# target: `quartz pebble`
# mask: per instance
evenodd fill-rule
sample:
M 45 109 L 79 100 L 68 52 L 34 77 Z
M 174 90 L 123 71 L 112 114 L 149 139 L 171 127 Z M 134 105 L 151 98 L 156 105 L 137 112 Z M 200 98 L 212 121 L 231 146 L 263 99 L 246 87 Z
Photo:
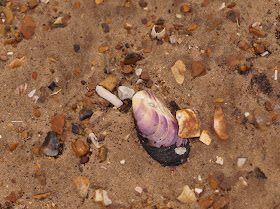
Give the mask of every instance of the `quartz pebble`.
M 59 151 L 60 144 L 56 132 L 50 131 L 47 135 L 42 145 L 41 146 L 41 151 L 47 156 L 53 156 L 53 157 L 58 155 Z
M 79 111 L 79 120 L 82 121 L 91 117 L 93 113 L 90 109 L 83 109 Z
M 184 82 L 184 78 L 186 70 L 186 67 L 182 60 L 177 60 L 173 67 L 171 67 L 171 70 L 173 75 L 175 79 L 178 84 L 182 84 Z
M 271 119 L 268 113 L 264 110 L 260 108 L 257 108 L 254 112 L 254 118 L 257 125 L 260 130 L 267 130 L 267 129 L 271 124 Z
M 216 163 L 220 165 L 223 165 L 223 158 L 218 156 L 216 156 Z
M 90 181 L 89 180 L 87 177 L 83 176 L 75 176 L 72 180 L 76 186 L 78 190 L 79 196 L 83 198 L 86 198 L 88 194 L 89 186 Z
M 245 158 L 238 158 L 237 162 L 237 166 L 240 167 L 242 167 L 245 163 L 247 159 Z
M 118 96 L 120 99 L 121 100 L 128 99 L 132 99 L 132 98 L 135 93 L 136 92 L 132 89 L 125 86 L 119 86 L 118 89 Z
M 169 42 L 172 44 L 176 44 L 178 40 L 177 36 L 174 34 L 169 37 Z
M 87 144 L 86 144 L 82 141 L 80 140 L 76 140 L 78 141 L 72 142 L 71 147 L 72 145 L 72 149 L 76 154 L 76 155 L 80 157 L 85 155 L 89 152 L 89 148 Z
M 135 191 L 139 193 L 140 195 L 143 191 L 143 189 L 141 187 L 137 186 L 135 187 Z
M 184 110 L 180 110 L 176 111 L 176 118 L 178 122 L 179 127 L 178 136 L 182 138 L 190 138 L 199 137 L 200 135 L 200 126 L 199 121 L 195 113 L 190 109 L 182 109 Z
M 183 203 L 192 203 L 197 201 L 197 199 L 193 190 L 190 189 L 188 185 L 187 185 L 185 186 L 184 187 L 182 193 L 177 197 L 177 201 L 178 200 Z
M 139 68 L 135 70 L 135 72 L 136 76 L 140 76 L 142 72 L 142 68 Z
M 118 108 L 123 105 L 123 102 L 113 94 L 101 86 L 96 86 L 96 90 L 97 94 L 111 103 L 116 107 Z
M 208 131 L 204 130 L 203 130 L 200 136 L 199 140 L 205 144 L 207 145 L 211 145 L 210 144 L 212 140 L 209 135 Z
M 175 150 L 176 154 L 181 155 L 185 154 L 187 150 L 185 147 L 179 147 L 175 148 Z
M 102 203 L 104 205 L 102 206 L 107 206 L 112 204 L 112 202 L 109 198 L 106 190 L 100 189 L 98 190 L 96 190 L 94 201 L 98 203 Z

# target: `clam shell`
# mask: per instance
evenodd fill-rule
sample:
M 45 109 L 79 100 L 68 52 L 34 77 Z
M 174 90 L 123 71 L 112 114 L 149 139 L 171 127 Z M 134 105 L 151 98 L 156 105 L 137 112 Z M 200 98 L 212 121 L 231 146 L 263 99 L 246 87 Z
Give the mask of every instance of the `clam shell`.
M 160 163 L 166 166 L 176 166 L 184 163 L 187 159 L 190 149 L 188 140 L 184 140 L 178 136 L 178 125 L 176 120 L 171 113 L 157 97 L 147 91 L 140 91 L 135 94 L 132 99 L 132 103 L 133 111 L 136 127 L 138 131 L 138 137 L 142 145 L 151 157 Z M 176 153 L 175 149 L 179 147 L 186 147 L 186 152 L 180 155 Z

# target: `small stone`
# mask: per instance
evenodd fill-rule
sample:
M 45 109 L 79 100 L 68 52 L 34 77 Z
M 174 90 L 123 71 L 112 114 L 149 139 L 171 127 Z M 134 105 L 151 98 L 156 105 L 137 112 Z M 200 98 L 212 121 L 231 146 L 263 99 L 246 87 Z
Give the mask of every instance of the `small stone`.
M 257 54 L 261 54 L 265 52 L 266 50 L 266 49 L 263 43 L 261 43 L 257 45 L 254 49 L 255 49 L 255 53 Z
M 89 152 L 89 148 L 87 144 L 86 144 L 82 141 L 80 140 L 76 140 L 78 141 L 72 142 L 71 147 L 72 145 L 72 150 L 74 151 L 76 155 L 80 157 L 85 155 Z
M 18 142 L 14 143 L 9 146 L 9 150 L 11 151 L 15 150 L 18 145 Z
M 57 134 L 61 136 L 63 132 L 63 130 L 65 123 L 65 115 L 63 114 L 56 114 L 51 121 L 51 127 L 52 131 L 57 133 Z
M 271 124 L 271 119 L 269 115 L 268 115 L 266 111 L 260 108 L 257 108 L 254 112 L 254 118 L 257 125 L 260 130 L 267 130 L 267 129 Z
M 36 0 L 31 0 L 30 2 L 29 0 L 28 6 L 32 9 L 33 9 L 39 5 L 39 2 Z
M 209 135 L 208 131 L 204 130 L 203 130 L 200 136 L 199 140 L 205 144 L 207 145 L 211 145 L 210 144 L 212 140 Z
M 134 190 L 140 194 L 143 192 L 143 189 L 141 188 L 142 187 L 136 186 Z
M 146 18 L 142 18 L 144 19 L 141 19 L 141 23 L 145 25 L 149 22 L 148 21 Z
M 225 60 L 227 63 L 228 64 L 231 66 L 232 66 L 240 64 L 240 61 L 244 59 L 243 55 L 241 54 L 235 54 L 231 56 L 230 56 Z
M 277 116 L 277 114 L 273 112 L 270 114 L 270 116 L 271 120 L 275 120 Z
M 203 73 L 205 71 L 205 67 L 202 62 L 198 61 L 194 61 L 196 62 L 192 62 L 191 70 L 192 72 L 192 77 L 196 77 Z
M 190 189 L 188 185 L 187 185 L 185 186 L 184 187 L 182 193 L 177 197 L 177 201 L 178 200 L 183 203 L 192 203 L 197 201 L 197 199 L 193 190 Z
M 19 8 L 21 8 L 20 12 L 23 13 L 25 13 L 28 9 L 28 7 L 23 5 L 21 5 L 21 7 Z
M 142 0 L 139 1 L 139 6 L 143 8 L 148 6 L 147 5 L 148 3 L 146 1 Z
M 232 8 L 236 6 L 236 4 L 237 3 L 233 2 L 231 3 L 226 7 L 228 8 Z
M 40 117 L 41 116 L 41 112 L 37 109 L 36 110 L 35 109 L 33 113 L 35 117 Z
M 239 13 L 233 10 L 231 10 L 227 12 L 226 15 L 227 18 L 234 23 L 240 23 L 240 17 Z
M 83 198 L 86 198 L 88 194 L 89 186 L 90 182 L 88 178 L 84 176 L 75 176 L 72 180 L 76 186 L 78 190 L 79 196 Z
M 20 66 L 27 61 L 27 57 L 25 56 L 21 57 L 23 58 L 13 60 L 8 66 L 9 69 L 13 69 L 19 67 Z
M 132 99 L 132 98 L 135 93 L 136 92 L 132 89 L 125 86 L 119 86 L 118 91 L 118 95 L 119 99 L 123 100 L 126 99 Z
M 184 109 L 176 111 L 176 118 L 178 122 L 179 127 L 178 136 L 182 138 L 190 138 L 199 137 L 200 135 L 200 125 L 197 117 L 195 113 L 190 109 Z
M 72 133 L 81 135 L 84 131 L 84 128 L 80 125 L 76 124 L 72 124 Z
M 124 64 L 127 65 L 137 64 L 136 63 L 136 62 L 144 58 L 139 54 L 135 53 L 131 53 L 127 55 L 126 56 L 124 60 Z
M 215 179 L 213 175 L 210 175 L 208 179 L 208 184 L 209 182 L 210 187 L 212 190 L 216 190 L 219 184 L 219 182 Z
M 46 174 L 42 171 L 36 171 L 34 176 L 39 182 L 41 186 L 45 186 L 46 184 Z
M 259 30 L 255 28 L 251 27 L 249 30 L 250 33 L 257 36 L 263 37 L 266 35 L 263 33 Z
M 6 29 L 4 24 L 0 24 L 0 35 L 5 35 L 6 33 Z
M 98 156 L 99 156 L 100 159 L 103 163 L 107 158 L 108 149 L 106 147 L 102 146 L 103 147 L 100 147 Z
M 128 74 L 132 72 L 133 68 L 129 65 L 125 65 L 123 68 L 123 72 L 126 74 Z
M 57 87 L 56 83 L 54 82 L 52 82 L 48 87 L 52 92 L 55 88 L 56 87 Z
M 144 53 L 151 53 L 151 49 L 147 48 L 148 49 L 144 49 L 143 52 Z
M 80 164 L 85 164 L 89 161 L 89 157 L 85 156 L 82 156 L 80 159 Z
M 94 201 L 98 203 L 102 203 L 104 205 L 102 206 L 107 206 L 112 204 L 112 202 L 109 198 L 107 194 L 107 191 L 106 191 L 102 189 L 98 189 L 100 190 L 96 190 L 96 192 L 95 196 Z
M 239 70 L 243 72 L 246 72 L 247 68 L 247 66 L 245 65 L 241 65 L 240 67 L 239 65 Z
M 97 112 L 94 112 L 89 121 L 91 124 L 94 124 L 98 119 L 99 118 L 103 115 L 103 112 L 99 111 L 95 111 Z
M 100 53 L 104 53 L 109 50 L 109 46 L 102 46 L 98 48 L 98 52 Z
M 146 81 L 150 80 L 150 77 L 148 72 L 147 71 L 143 71 L 141 74 L 141 77 L 139 77 L 143 80 L 147 80 Z
M 31 16 L 27 15 L 25 15 L 21 22 L 21 27 L 20 32 L 23 34 L 24 38 L 29 39 L 31 38 L 34 33 L 35 27 L 36 29 L 36 24 Z
M 227 205 L 229 204 L 229 200 L 225 197 L 221 197 L 215 201 L 213 205 L 213 209 L 222 209 Z
M 79 120 L 82 121 L 86 119 L 91 117 L 93 113 L 90 109 L 83 109 L 79 111 Z
M 110 30 L 110 28 L 108 24 L 106 23 L 102 23 L 101 26 L 103 30 L 104 33 L 108 33 Z
M 224 163 L 224 161 L 222 157 L 216 156 L 216 163 L 220 165 L 223 165 Z
M 86 107 L 91 108 L 93 104 L 93 103 L 89 97 L 84 97 L 83 102 L 83 103 L 85 106 Z
M 95 0 L 95 3 L 98 5 L 102 4 L 104 0 Z
M 273 110 L 271 102 L 267 101 L 265 101 L 265 106 L 266 110 L 271 111 Z
M 186 67 L 182 60 L 177 60 L 173 67 L 171 67 L 171 69 L 172 73 L 175 78 L 175 79 L 178 84 L 182 84 L 184 82 L 184 78 L 186 70 Z
M 78 1 L 77 1 L 74 3 L 74 7 L 77 9 L 79 9 L 81 7 L 81 3 Z
M 8 57 L 4 55 L 0 55 L 0 60 L 3 61 L 7 61 L 8 59 Z
M 67 17 L 58 17 L 53 23 L 51 27 L 54 28 L 63 28 L 67 26 L 67 23 L 69 19 L 69 17 L 65 16 Z
M 189 8 L 191 7 L 185 4 L 184 3 L 181 7 L 181 12 L 185 13 L 189 12 L 191 8 Z
M 198 201 L 198 203 L 201 209 L 206 209 L 210 208 L 214 201 L 213 200 L 209 200 L 204 198 L 200 198 Z
M 199 26 L 195 24 L 193 25 L 188 28 L 187 27 L 187 31 L 195 31 L 198 27 Z
M 31 77 L 33 78 L 31 79 L 37 80 L 37 76 L 38 76 L 37 72 L 33 72 Z
M 44 155 L 45 154 L 47 156 L 53 156 L 53 157 L 58 155 L 59 151 L 59 149 L 60 145 L 59 140 L 56 133 L 52 131 L 49 131 L 47 135 L 42 145 L 41 144 L 41 149 Z
M 74 44 L 73 47 L 74 47 L 74 51 L 77 52 L 80 50 L 80 45 L 76 44 Z
M 240 167 L 242 167 L 245 163 L 247 159 L 245 158 L 238 158 L 237 162 L 237 166 Z
M 33 196 L 32 198 L 41 200 L 42 199 L 46 198 L 46 197 L 51 195 L 51 193 L 49 192 L 47 193 L 41 194 Z
M 242 40 L 238 43 L 238 45 L 237 46 L 241 49 L 245 51 L 249 49 L 250 47 L 248 43 L 246 41 Z
M 34 147 L 32 150 L 33 155 L 39 155 L 40 153 L 40 147 Z
M 118 83 L 118 79 L 114 76 L 112 75 L 107 76 L 103 81 L 101 81 L 99 85 L 103 86 L 103 87 L 112 92 Z

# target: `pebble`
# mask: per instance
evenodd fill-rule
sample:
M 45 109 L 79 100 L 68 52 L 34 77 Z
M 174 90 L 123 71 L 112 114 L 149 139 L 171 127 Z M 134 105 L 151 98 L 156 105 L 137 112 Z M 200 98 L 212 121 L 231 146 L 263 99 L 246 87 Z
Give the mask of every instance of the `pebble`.
M 209 135 L 208 131 L 204 130 L 203 130 L 200 136 L 199 140 L 205 144 L 207 145 L 211 145 L 210 144 L 212 140 Z
M 139 68 L 135 70 L 135 72 L 136 76 L 140 76 L 142 72 L 142 68 Z
M 90 182 L 88 178 L 84 176 L 75 176 L 72 180 L 76 186 L 77 187 L 79 196 L 83 198 L 86 198 L 88 194 L 89 186 Z
M 109 50 L 109 46 L 102 46 L 98 48 L 98 52 L 100 53 L 104 53 Z
M 41 149 L 44 155 L 45 154 L 47 156 L 53 156 L 53 157 L 58 155 L 59 151 L 59 149 L 60 145 L 59 140 L 56 133 L 52 131 L 49 131 L 47 135 L 42 145 L 41 144 Z
M 245 112 L 244 115 L 246 117 L 247 117 L 251 114 L 249 112 Z
M 141 187 L 137 186 L 135 187 L 135 191 L 139 193 L 140 195 L 143 191 L 143 189 Z
M 0 60 L 3 61 L 7 61 L 8 59 L 8 57 L 4 55 L 0 55 Z
M 199 137 L 200 135 L 200 126 L 199 121 L 196 114 L 190 109 L 183 109 L 176 111 L 176 118 L 178 122 L 179 127 L 178 136 L 182 138 L 192 138 Z
M 265 101 L 265 106 L 266 110 L 271 111 L 273 110 L 271 102 L 267 101 Z
M 13 60 L 8 66 L 9 69 L 13 69 L 20 66 L 27 61 L 27 57 L 25 56 L 21 57 L 23 58 Z
M 133 27 L 133 25 L 129 23 L 125 22 L 124 24 L 124 28 L 127 30 L 131 30 Z
M 99 85 L 102 86 L 108 90 L 112 92 L 118 83 L 118 79 L 114 76 L 112 75 L 107 76 L 103 81 L 101 81 Z
M 99 111 L 95 111 L 97 112 L 94 112 L 89 121 L 92 125 L 93 124 L 103 115 L 103 112 Z
M 271 124 L 271 119 L 269 115 L 268 115 L 266 111 L 260 108 L 257 108 L 254 112 L 254 117 L 255 121 L 257 124 L 259 129 L 262 130 L 267 130 L 267 129 Z
M 39 155 L 40 153 L 40 147 L 34 147 L 32 150 L 33 155 Z
M 255 28 L 251 27 L 250 29 L 249 27 L 249 32 L 254 35 L 262 37 L 266 36 L 265 35 L 265 34 L 259 30 Z
M 85 156 L 82 156 L 80 159 L 80 164 L 85 164 L 89 161 L 89 157 Z
M 199 188 L 196 188 L 194 189 L 195 193 L 199 194 L 203 192 L 203 189 Z
M 76 44 L 74 44 L 73 47 L 74 47 L 74 51 L 77 52 L 80 50 L 80 45 Z
M 237 65 L 241 62 L 240 61 L 244 59 L 243 55 L 241 54 L 235 54 L 230 56 L 224 61 L 227 61 L 225 62 L 231 66 Z
M 83 127 L 81 125 L 77 124 L 72 124 L 72 133 L 81 135 L 84 131 Z
M 65 115 L 63 114 L 57 113 L 59 114 L 57 114 L 52 118 L 51 123 L 51 127 L 52 131 L 57 133 L 57 134 L 61 136 L 63 132 L 63 130 L 65 123 Z
M 249 49 L 250 47 L 248 43 L 246 41 L 242 40 L 238 43 L 238 45 L 237 46 L 241 49 L 245 51 Z
M 108 24 L 106 23 L 102 23 L 101 26 L 103 30 L 104 33 L 108 33 L 110 30 L 110 28 Z
M 136 63 L 136 62 L 144 58 L 139 54 L 135 53 L 131 53 L 127 55 L 126 56 L 124 60 L 124 64 L 127 65 L 137 64 Z
M 150 77 L 148 72 L 147 71 L 143 71 L 141 74 L 141 78 L 140 76 L 141 79 L 146 81 L 150 80 Z
M 227 140 L 229 137 L 226 132 L 227 127 L 226 122 L 226 121 L 222 106 L 221 105 L 217 105 L 215 108 L 214 117 L 214 123 L 213 128 L 215 132 L 219 139 L 223 140 Z
M 4 7 L 2 10 L 5 15 L 6 19 L 5 17 L 5 24 L 8 25 L 10 24 L 13 19 L 13 13 L 11 9 L 7 7 Z
M 184 82 L 184 78 L 186 70 L 186 67 L 182 60 L 177 60 L 175 64 L 171 68 L 172 73 L 175 79 L 178 84 L 182 84 Z
M 112 204 L 112 202 L 109 198 L 106 190 L 100 189 L 98 190 L 96 190 L 96 192 L 95 196 L 94 201 L 98 203 L 102 203 L 104 205 L 102 206 L 107 206 Z
M 229 200 L 225 197 L 221 197 L 219 198 L 215 201 L 213 205 L 213 209 L 220 209 L 224 208 L 228 203 L 229 205 Z
M 195 24 L 187 28 L 187 31 L 195 31 L 198 27 L 199 26 Z
M 95 0 L 95 3 L 98 5 L 102 4 L 104 0 Z
M 210 208 L 213 203 L 213 200 L 209 200 L 204 198 L 200 198 L 198 201 L 198 203 L 201 209 L 206 209 Z
M 212 190 L 216 190 L 218 188 L 219 182 L 215 179 L 213 175 L 210 175 L 208 179 L 208 184 L 209 182 L 210 187 Z
M 187 185 L 185 186 L 184 187 L 182 193 L 177 197 L 177 201 L 178 200 L 183 203 L 192 203 L 197 201 L 197 199 L 193 190 L 190 189 L 188 185 Z
M 86 119 L 91 117 L 93 113 L 90 109 L 83 109 L 79 111 L 79 120 L 82 121 Z
M 37 109 L 36 110 L 35 109 L 33 113 L 35 117 L 40 117 L 41 116 L 41 112 Z
M 52 82 L 48 87 L 52 92 L 55 88 L 56 87 L 57 87 L 56 83 L 54 82 Z
M 169 37 L 169 42 L 172 44 L 176 44 L 178 40 L 177 36 L 174 34 Z
M 9 150 L 11 151 L 15 150 L 19 143 L 17 142 L 15 143 L 14 143 L 9 146 Z
M 38 0 L 31 0 L 30 2 L 29 0 L 28 6 L 32 9 L 33 9 L 39 5 L 39 4 Z
M 78 141 L 72 142 L 71 147 L 72 145 L 72 149 L 76 154 L 77 156 L 81 157 L 85 155 L 89 152 L 89 146 L 82 141 L 80 140 L 76 140 Z
M 191 8 L 189 8 L 191 7 L 185 4 L 184 3 L 181 7 L 181 12 L 185 13 L 189 12 Z
M 123 68 L 123 72 L 126 74 L 128 74 L 132 72 L 133 68 L 129 65 L 125 65 Z
M 109 91 L 104 88 L 101 86 L 96 86 L 96 91 L 98 95 L 111 103 L 117 108 L 121 107 L 123 104 L 123 102 L 117 97 Z
M 124 159 L 120 161 L 120 164 L 124 165 L 125 164 L 125 160 Z
M 147 48 L 143 50 L 143 53 L 151 53 L 152 50 L 149 48 Z
M 107 158 L 108 149 L 105 147 L 103 146 L 99 148 L 99 154 L 98 155 L 101 161 L 104 162 Z
M 31 77 L 33 78 L 31 79 L 37 80 L 37 76 L 38 76 L 37 72 L 33 72 Z
M 32 17 L 28 15 L 25 15 L 21 22 L 21 27 L 20 32 L 23 34 L 24 38 L 29 39 L 31 38 L 34 33 L 35 27 L 36 29 L 36 24 Z
M 119 86 L 118 89 L 118 95 L 119 99 L 123 100 L 126 99 L 132 99 L 132 98 L 135 93 L 136 92 L 132 89 L 125 86 Z
M 191 73 L 192 77 L 196 77 L 203 73 L 205 71 L 205 67 L 202 62 L 198 61 L 194 61 L 193 63 L 192 61 L 191 69 L 192 75 Z
M 247 159 L 245 158 L 238 158 L 237 162 L 237 166 L 240 167 L 242 167 L 245 163 Z
M 220 165 L 223 165 L 223 158 L 218 156 L 216 156 L 216 163 Z
M 254 48 L 256 53 L 259 54 L 260 54 L 264 53 L 266 49 L 265 48 L 264 44 L 262 43 L 258 44 L 256 44 L 258 45 Z
M 148 3 L 145 1 L 144 0 L 140 0 L 139 2 L 139 6 L 143 8 L 147 7 Z

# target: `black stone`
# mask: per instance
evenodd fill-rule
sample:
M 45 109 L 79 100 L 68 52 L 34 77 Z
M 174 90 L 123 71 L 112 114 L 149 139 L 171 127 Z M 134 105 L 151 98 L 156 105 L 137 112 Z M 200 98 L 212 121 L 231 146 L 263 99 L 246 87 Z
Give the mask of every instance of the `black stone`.
M 102 23 L 101 25 L 104 33 L 108 33 L 110 30 L 110 28 L 108 24 L 106 23 Z
M 142 7 L 147 7 L 147 3 L 148 4 L 146 1 L 142 0 L 139 1 L 139 6 Z
M 55 88 L 56 87 L 58 86 L 54 83 L 56 82 L 52 82 L 48 87 L 52 92 Z
M 81 111 L 80 109 L 79 116 L 80 121 L 82 121 L 86 119 L 91 117 L 93 113 L 90 109 L 82 109 Z
M 74 46 L 74 51 L 77 52 L 80 50 L 80 45 L 76 44 Z
M 80 164 L 85 164 L 89 161 L 89 157 L 83 156 L 80 158 Z
M 129 54 L 125 57 L 124 62 L 125 65 L 129 65 L 136 64 L 136 62 L 144 58 L 139 54 L 135 53 L 131 53 Z
M 50 156 L 54 157 L 58 155 L 59 154 L 59 150 L 60 146 L 59 140 L 56 133 L 51 131 L 47 133 L 47 135 L 44 142 L 43 143 L 41 147 L 42 152 L 47 156 Z
M 77 134 L 82 134 L 84 130 L 84 129 L 81 125 L 73 124 L 72 125 L 72 133 Z

